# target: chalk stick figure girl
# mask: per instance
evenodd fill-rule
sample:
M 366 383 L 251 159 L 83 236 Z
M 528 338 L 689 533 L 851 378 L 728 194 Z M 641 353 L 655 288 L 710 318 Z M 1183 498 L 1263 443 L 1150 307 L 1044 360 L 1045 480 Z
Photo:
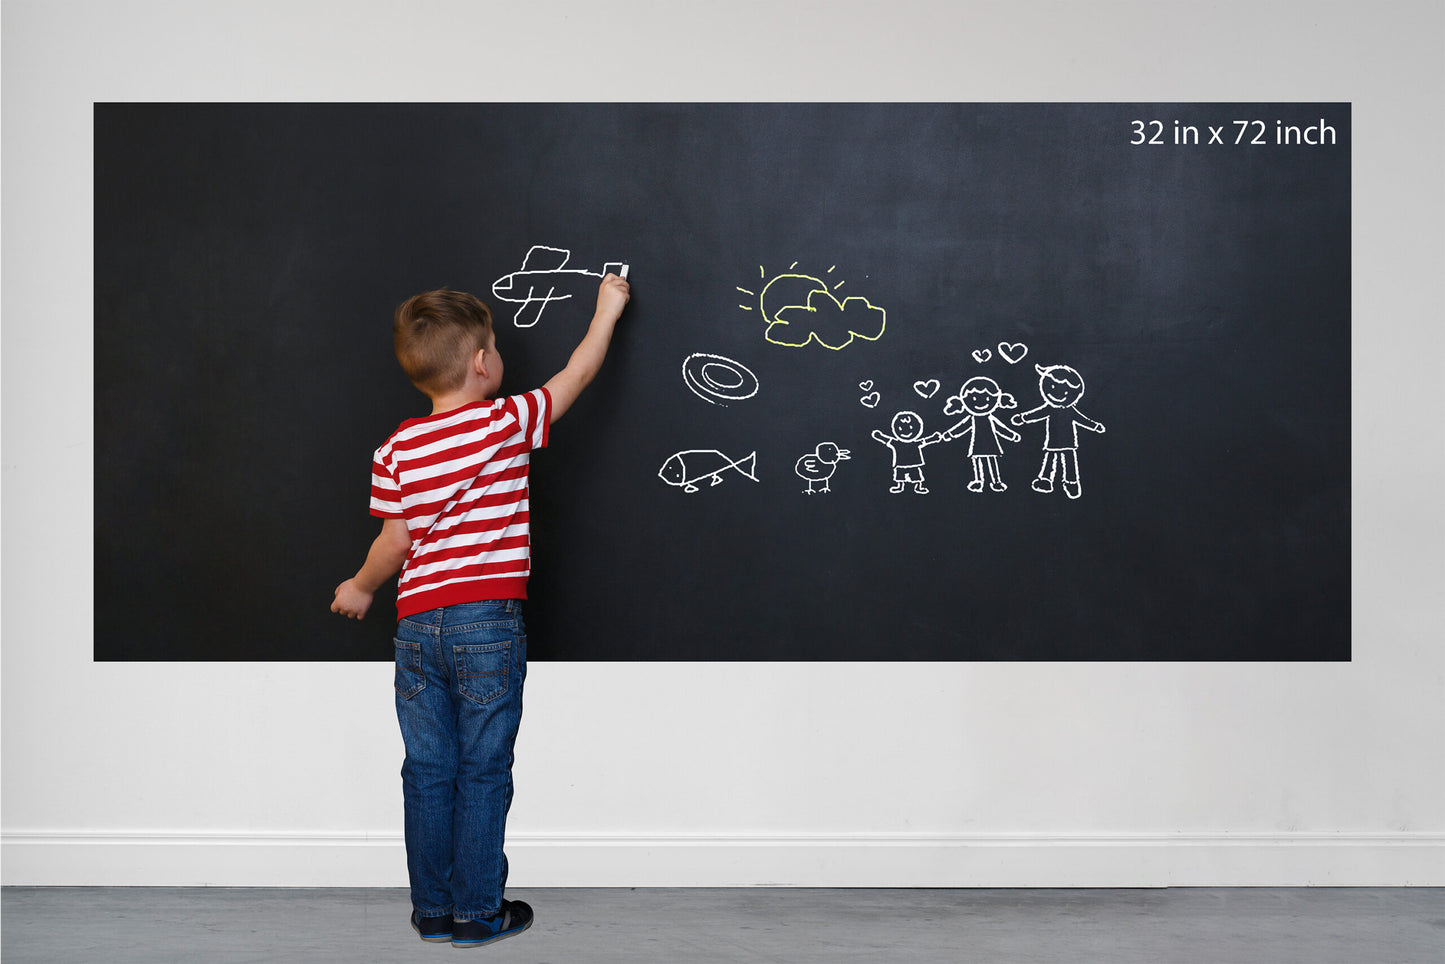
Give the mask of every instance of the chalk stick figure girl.
M 1032 410 L 1012 416 L 1011 423 L 1017 425 L 1045 421 L 1044 456 L 1038 476 L 1031 485 L 1035 491 L 1046 493 L 1053 491 L 1055 477 L 1061 467 L 1063 476 L 1062 487 L 1070 499 L 1077 499 L 1081 494 L 1081 483 L 1077 461 L 1077 427 L 1102 434 L 1106 426 L 1080 413 L 1076 407 L 1084 393 L 1084 381 L 1077 371 L 1066 365 L 1043 366 L 1035 365 L 1040 377 L 1039 388 L 1044 404 Z
M 917 494 L 927 494 L 923 471 L 925 464 L 922 448 L 943 440 L 943 433 L 937 432 L 924 436 L 922 417 L 911 411 L 903 411 L 896 414 L 891 423 L 892 436 L 876 429 L 871 433 L 873 439 L 889 447 L 892 453 L 894 486 L 889 491 L 896 494 L 903 492 L 907 484 L 912 484 Z
M 992 378 L 977 376 L 965 382 L 958 395 L 948 398 L 944 413 L 951 415 L 965 414 L 964 418 L 944 432 L 944 440 L 949 441 L 970 436 L 969 453 L 973 470 L 973 479 L 967 486 L 970 492 L 981 493 L 984 489 L 986 473 L 991 491 L 1002 492 L 1008 487 L 1001 480 L 998 464 L 1002 451 L 1001 439 L 1017 443 L 1021 436 L 1000 421 L 994 414 L 998 409 L 1013 409 L 1018 406 L 1012 395 L 1003 392 Z

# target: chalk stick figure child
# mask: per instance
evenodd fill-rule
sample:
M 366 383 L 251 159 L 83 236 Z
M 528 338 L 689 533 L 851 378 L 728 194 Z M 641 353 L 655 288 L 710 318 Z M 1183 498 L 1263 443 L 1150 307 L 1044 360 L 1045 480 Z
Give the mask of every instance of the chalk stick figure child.
M 1104 425 L 1085 416 L 1075 408 L 1084 394 L 1084 381 L 1076 369 L 1063 365 L 1043 366 L 1035 365 L 1040 377 L 1039 388 L 1044 404 L 1032 410 L 1012 416 L 1011 424 L 1020 425 L 1043 421 L 1045 425 L 1044 455 L 1038 476 L 1031 485 L 1035 491 L 1046 493 L 1053 491 L 1055 477 L 1062 467 L 1064 492 L 1073 500 L 1081 496 L 1081 483 L 1077 461 L 1077 427 L 1101 434 L 1105 432 Z
M 907 484 L 913 484 L 916 494 L 925 494 L 929 491 L 924 485 L 923 471 L 925 464 L 922 448 L 943 440 L 943 434 L 937 432 L 924 436 L 922 417 L 911 411 L 902 411 L 895 415 L 891 424 L 892 436 L 876 429 L 872 433 L 872 438 L 889 447 L 892 454 L 894 484 L 889 492 L 902 493 Z
M 966 487 L 977 494 L 983 491 L 987 474 L 989 486 L 994 492 L 1003 492 L 1008 487 L 1001 480 L 998 464 L 1002 451 L 1001 438 L 1010 442 L 1018 442 L 1021 436 L 1001 422 L 994 413 L 998 410 L 1016 408 L 1017 403 L 1013 396 L 1002 391 L 994 380 L 979 375 L 965 382 L 958 395 L 947 399 L 945 413 L 951 415 L 965 414 L 964 418 L 943 433 L 944 440 L 949 441 L 970 436 L 969 455 L 972 463 L 973 479 Z

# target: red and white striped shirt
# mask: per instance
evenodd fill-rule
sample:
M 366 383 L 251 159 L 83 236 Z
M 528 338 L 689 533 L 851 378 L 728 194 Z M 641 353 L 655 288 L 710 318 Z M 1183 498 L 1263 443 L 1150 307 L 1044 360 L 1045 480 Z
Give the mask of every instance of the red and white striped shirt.
M 494 599 L 525 598 L 530 566 L 530 542 L 528 481 L 530 451 L 547 446 L 552 400 L 544 388 L 526 394 L 476 402 L 445 413 L 406 420 L 375 453 L 372 469 L 371 515 L 405 520 L 413 542 L 398 580 L 398 618 L 444 606 Z

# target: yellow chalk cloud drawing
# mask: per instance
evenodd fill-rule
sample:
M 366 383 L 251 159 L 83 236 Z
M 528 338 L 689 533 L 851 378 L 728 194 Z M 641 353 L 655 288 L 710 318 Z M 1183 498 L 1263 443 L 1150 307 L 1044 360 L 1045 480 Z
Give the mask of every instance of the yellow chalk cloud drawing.
M 767 282 L 758 295 L 757 307 L 767 325 L 765 335 L 766 341 L 779 346 L 801 348 L 812 342 L 831 350 L 841 350 L 857 339 L 876 341 L 883 335 L 886 325 L 886 311 L 860 296 L 837 298 L 833 293 L 846 282 L 840 281 L 831 288 L 825 281 L 812 275 L 795 273 L 796 261 L 788 271 L 777 275 Z M 751 291 L 738 287 L 739 291 L 751 295 Z M 760 267 L 760 275 L 766 278 L 766 271 Z M 752 310 L 752 306 L 740 305 L 746 310 Z

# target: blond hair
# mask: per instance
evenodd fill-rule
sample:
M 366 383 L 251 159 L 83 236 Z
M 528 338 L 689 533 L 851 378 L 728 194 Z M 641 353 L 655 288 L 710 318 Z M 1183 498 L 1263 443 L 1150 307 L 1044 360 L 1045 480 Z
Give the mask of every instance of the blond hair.
M 492 314 L 487 305 L 471 294 L 443 288 L 413 296 L 396 308 L 393 327 L 395 354 L 403 370 L 418 389 L 432 397 L 461 388 L 473 354 L 493 344 Z

